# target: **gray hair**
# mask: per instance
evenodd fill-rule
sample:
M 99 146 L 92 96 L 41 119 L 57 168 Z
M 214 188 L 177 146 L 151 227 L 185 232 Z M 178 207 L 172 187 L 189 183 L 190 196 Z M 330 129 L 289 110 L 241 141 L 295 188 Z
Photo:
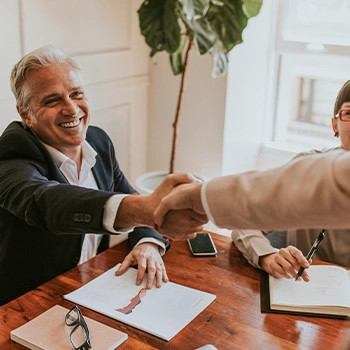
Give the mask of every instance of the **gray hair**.
M 62 50 L 54 46 L 48 45 L 39 48 L 27 54 L 13 67 L 10 79 L 11 89 L 16 99 L 16 104 L 28 111 L 30 110 L 29 102 L 32 96 L 30 88 L 26 83 L 27 72 L 31 69 L 49 66 L 56 63 L 68 63 L 72 68 L 81 78 L 83 80 L 82 68 L 78 62 L 71 58 Z

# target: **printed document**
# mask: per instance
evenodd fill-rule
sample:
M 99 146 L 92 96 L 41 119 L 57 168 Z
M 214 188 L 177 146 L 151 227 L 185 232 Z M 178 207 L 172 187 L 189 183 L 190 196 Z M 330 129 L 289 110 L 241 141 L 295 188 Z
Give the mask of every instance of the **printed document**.
M 136 280 L 137 270 L 133 268 L 129 268 L 122 276 L 115 276 L 115 272 L 121 264 L 119 264 L 114 267 L 95 279 L 73 292 L 64 296 L 64 298 L 78 304 L 86 307 L 154 335 L 168 341 L 173 337 L 210 304 L 216 297 L 215 295 L 190 288 L 171 282 L 163 283 L 161 288 L 156 288 L 154 285 L 150 291 L 146 289 L 146 275 L 143 282 L 140 286 L 136 286 Z

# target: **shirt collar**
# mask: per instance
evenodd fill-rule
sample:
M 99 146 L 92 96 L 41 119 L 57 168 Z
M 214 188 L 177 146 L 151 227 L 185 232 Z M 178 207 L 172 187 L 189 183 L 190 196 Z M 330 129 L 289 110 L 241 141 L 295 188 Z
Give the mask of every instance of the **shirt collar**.
M 59 168 L 61 167 L 63 163 L 67 162 L 72 162 L 72 160 L 64 154 L 55 148 L 49 145 L 48 145 L 41 141 L 52 157 L 56 164 Z M 95 150 L 91 147 L 89 143 L 85 140 L 82 144 L 82 156 L 84 160 L 88 163 L 91 168 L 95 165 L 96 161 L 96 156 L 97 154 Z

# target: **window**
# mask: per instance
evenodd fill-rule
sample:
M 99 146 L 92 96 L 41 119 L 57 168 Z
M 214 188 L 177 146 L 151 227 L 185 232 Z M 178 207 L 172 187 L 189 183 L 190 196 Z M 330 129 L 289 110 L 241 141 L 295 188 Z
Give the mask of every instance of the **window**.
M 350 0 L 286 0 L 279 2 L 280 7 L 276 27 L 275 64 L 275 85 L 270 96 L 273 120 L 270 124 L 272 131 L 269 136 L 269 140 L 282 148 L 293 149 L 297 151 L 313 148 L 333 147 L 339 145 L 339 140 L 334 138 L 331 123 L 335 99 L 341 87 L 350 77 Z

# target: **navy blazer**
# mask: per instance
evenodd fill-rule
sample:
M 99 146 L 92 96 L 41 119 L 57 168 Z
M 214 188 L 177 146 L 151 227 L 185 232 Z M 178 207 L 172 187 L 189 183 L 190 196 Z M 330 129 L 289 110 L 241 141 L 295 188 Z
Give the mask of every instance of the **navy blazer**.
M 119 167 L 111 140 L 103 130 L 92 126 L 88 128 L 86 140 L 97 152 L 96 163 L 92 170 L 100 191 L 70 185 L 55 163 L 48 151 L 29 129 L 24 129 L 20 122 L 12 122 L 0 137 L 0 305 L 5 303 L 34 288 L 77 265 L 80 258 L 81 249 L 85 233 L 104 233 L 98 252 L 107 249 L 109 245 L 109 233 L 103 228 L 103 218 L 104 206 L 109 197 L 117 193 L 134 193 L 135 191 L 125 177 Z M 143 237 L 153 237 L 165 241 L 161 235 L 148 227 L 138 227 L 128 236 L 132 247 Z

